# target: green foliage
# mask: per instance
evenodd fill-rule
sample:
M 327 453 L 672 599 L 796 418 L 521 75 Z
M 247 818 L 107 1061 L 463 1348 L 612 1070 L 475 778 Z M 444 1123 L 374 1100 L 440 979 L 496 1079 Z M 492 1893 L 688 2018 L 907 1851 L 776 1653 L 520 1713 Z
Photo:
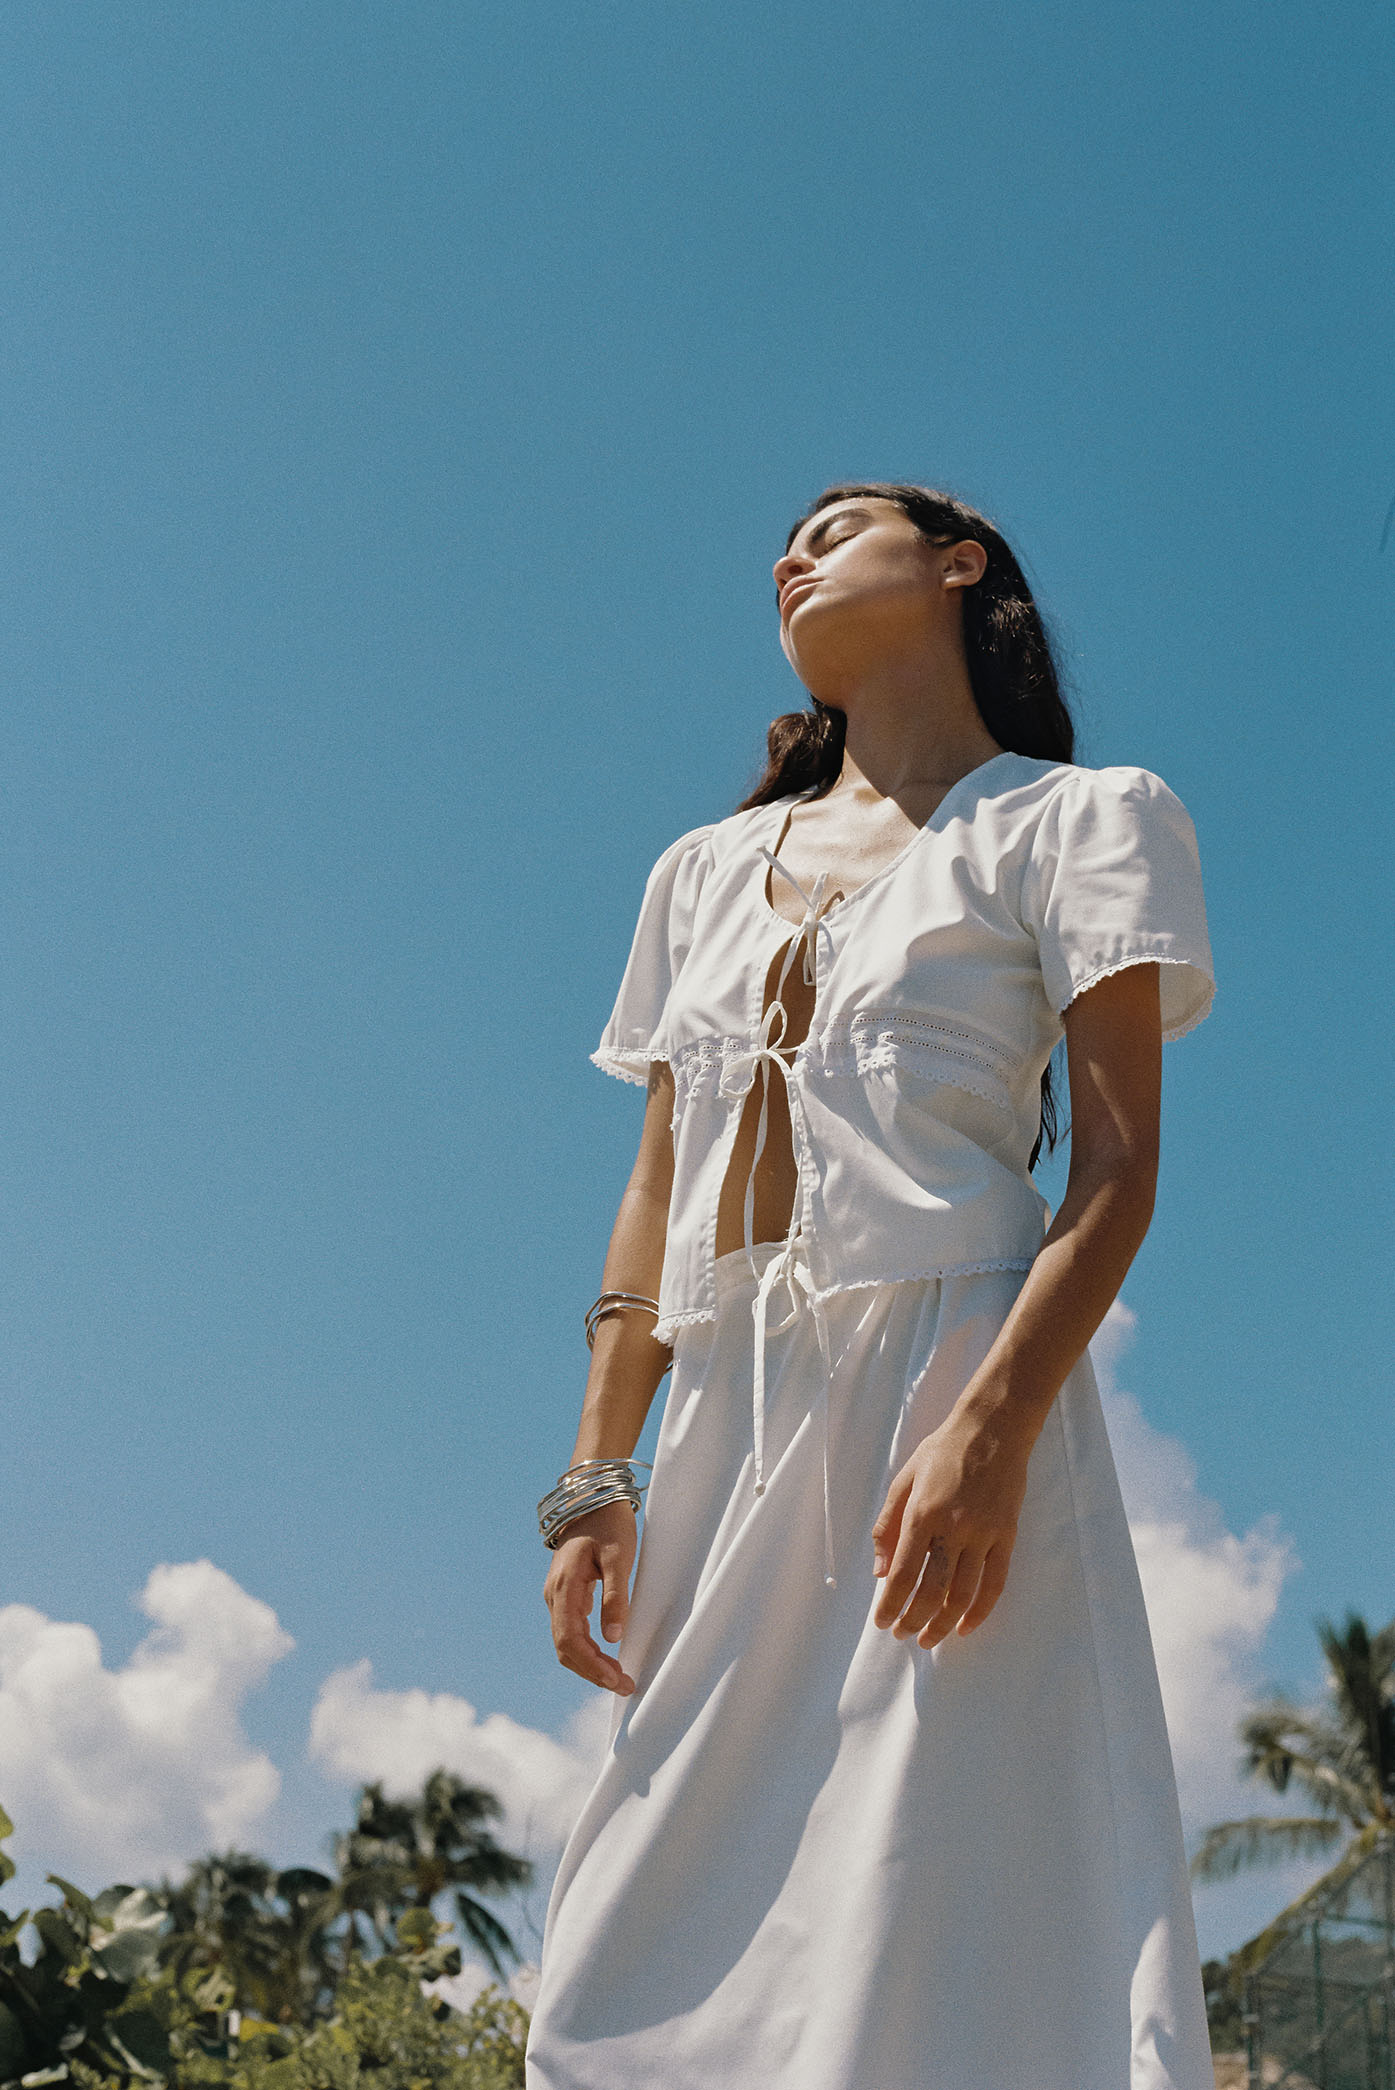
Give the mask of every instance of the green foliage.
M 1235 1964 L 1229 1960 L 1213 1960 L 1203 1963 L 1202 1974 L 1210 2041 L 1213 2053 L 1232 2053 L 1242 2048 L 1245 2041 L 1242 1985 Z
M 137 1985 L 156 1970 L 163 1913 L 147 1890 L 113 1886 L 94 1900 L 54 1874 L 48 1877 L 63 1897 L 60 1906 L 40 1908 L 31 1919 L 39 1951 L 27 1962 L 20 1947 L 29 1914 L 12 1919 L 0 1912 L 0 2086 L 70 2083 L 164 2083 L 171 2061 L 170 2045 L 160 2019 L 133 1996 Z M 0 1836 L 13 1833 L 8 1818 L 0 1811 Z M 5 1878 L 13 1874 L 13 1864 L 6 1860 Z
M 499 1811 L 494 1797 L 437 1772 L 419 1802 L 386 1802 L 377 1787 L 363 1794 L 351 1863 L 334 1879 L 302 1867 L 278 1872 L 254 1856 L 235 1852 L 200 1860 L 177 1887 L 111 1887 L 94 1899 L 52 1874 L 62 1904 L 0 1919 L 0 2090 L 68 2085 L 74 2090 L 513 2090 L 522 2085 L 528 2015 L 499 1988 L 491 1987 L 462 2015 L 423 1985 L 461 1970 L 460 1948 L 430 1906 L 445 1891 L 473 1909 L 467 1933 L 492 1959 L 514 1949 L 506 1931 L 466 1890 L 521 1884 L 531 1868 L 499 1847 L 481 1823 Z M 355 1917 L 367 1913 L 377 1954 L 366 1958 Z M 31 1959 L 20 1952 L 26 1928 L 38 1942 Z M 0 1882 L 15 1869 L 0 1851 Z M 13 1831 L 0 1809 L 0 1840 Z
M 389 1800 L 376 1782 L 363 1788 L 354 1830 L 334 1842 L 340 1897 L 352 1927 L 356 1913 L 363 1913 L 379 1943 L 387 1944 L 393 1923 L 406 1907 L 430 1910 L 441 1895 L 451 1892 L 459 1927 L 496 1975 L 502 1973 L 504 1957 L 516 1955 L 510 1934 L 476 1897 L 478 1893 L 497 1893 L 528 1884 L 533 1872 L 528 1862 L 503 1850 L 486 1824 L 502 1813 L 495 1795 L 439 1769 L 429 1776 L 419 1797 L 404 1801 Z
M 166 1971 L 145 1987 L 137 2000 L 160 2026 L 168 2052 L 167 2072 L 152 2079 L 74 2070 L 70 2079 L 78 2090 L 136 2090 L 137 2080 L 171 2090 L 522 2090 L 527 2014 L 495 1987 L 485 1991 L 468 2013 L 459 2013 L 421 1987 L 427 1954 L 411 1946 L 350 1967 L 340 1984 L 332 2016 L 307 2029 L 245 2018 L 234 2033 L 202 2006 L 197 1989 Z
M 153 2067 L 99 2066 L 74 2056 L 43 2080 L 81 2090 L 522 2090 L 528 2019 L 521 2007 L 492 1987 L 463 2015 L 425 1992 L 413 1958 L 393 1953 L 371 1963 L 359 1962 L 344 1977 L 332 2016 L 308 2030 L 245 2018 L 236 2034 L 229 2033 L 196 1985 L 165 1972 L 141 1987 L 119 2026 L 144 2021 L 152 2050 L 160 2049 Z
M 1296 1787 L 1315 1810 L 1302 1816 L 1252 1816 L 1216 1825 L 1207 1831 L 1192 1862 L 1193 1876 L 1203 1880 L 1225 1878 L 1250 1865 L 1335 1850 L 1345 1853 L 1363 1834 L 1395 1827 L 1395 1621 L 1374 1635 L 1359 1615 L 1350 1612 L 1341 1630 L 1323 1619 L 1316 1626 L 1329 1672 L 1329 1706 L 1316 1714 L 1278 1696 L 1251 1711 L 1239 1725 L 1246 1771 L 1282 1794 Z
M 253 1854 L 229 1852 L 198 1860 L 177 1886 L 167 1881 L 156 1892 L 168 1919 L 160 1963 L 178 1976 L 218 1966 L 232 1983 L 234 2007 L 260 2021 L 308 2028 L 332 2015 L 340 1983 L 356 1962 L 438 1934 L 432 1904 L 450 1894 L 459 1928 L 497 1976 L 516 1951 L 508 1930 L 476 1895 L 511 1890 L 531 1879 L 531 1865 L 500 1847 L 487 1825 L 501 1810 L 494 1796 L 438 1769 L 415 1798 L 390 1801 L 378 1784 L 363 1789 L 354 1830 L 335 1840 L 335 1876 L 300 1867 L 278 1871 Z
M 305 2033 L 256 2032 L 224 2074 L 202 2080 L 227 2084 L 229 2090 L 368 2090 L 495 2090 L 522 2090 L 527 2014 L 495 1988 L 485 1992 L 464 2016 L 425 1993 L 413 1964 L 394 1954 L 352 1967 L 341 1984 L 333 2017 Z
M 177 1975 L 219 1967 L 231 1984 L 233 2007 L 272 2022 L 309 2024 L 330 2010 L 340 1966 L 333 1928 L 342 1911 L 336 1883 L 324 1874 L 300 1867 L 279 1871 L 251 1853 L 229 1852 L 196 1860 L 178 1886 L 167 1881 L 156 1892 L 168 1920 L 160 1962 Z

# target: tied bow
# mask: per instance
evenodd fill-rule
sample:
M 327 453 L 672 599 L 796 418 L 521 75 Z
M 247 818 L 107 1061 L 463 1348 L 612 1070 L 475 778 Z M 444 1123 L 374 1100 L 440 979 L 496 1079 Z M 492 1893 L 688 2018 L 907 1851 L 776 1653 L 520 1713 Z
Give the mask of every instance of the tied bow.
M 833 951 L 832 935 L 827 923 L 820 918 L 824 893 L 829 875 L 826 870 L 819 873 L 811 894 L 806 891 L 777 855 L 762 845 L 761 852 L 771 866 L 791 885 L 804 903 L 805 914 L 798 926 L 796 944 L 803 945 L 803 977 L 806 985 L 815 986 L 815 950 L 817 935 L 820 930 L 828 940 L 830 957 Z M 782 970 L 781 986 L 785 976 Z

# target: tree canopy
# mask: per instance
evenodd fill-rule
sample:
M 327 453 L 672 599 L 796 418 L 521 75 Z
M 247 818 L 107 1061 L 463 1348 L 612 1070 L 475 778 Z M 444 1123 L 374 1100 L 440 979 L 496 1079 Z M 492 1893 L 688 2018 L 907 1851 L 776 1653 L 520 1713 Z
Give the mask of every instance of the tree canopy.
M 1329 1671 L 1328 1705 L 1315 1711 L 1277 1694 L 1250 1712 L 1239 1725 L 1246 1771 L 1283 1795 L 1296 1788 L 1308 1800 L 1312 1811 L 1304 1814 L 1254 1814 L 1209 1828 L 1191 1864 L 1198 1880 L 1226 1879 L 1246 1865 L 1329 1852 L 1348 1853 L 1352 1844 L 1395 1828 L 1395 1620 L 1373 1635 L 1363 1617 L 1350 1611 L 1342 1628 L 1320 1619 L 1316 1628 Z
M 416 1796 L 390 1799 L 379 1784 L 362 1790 L 354 1829 L 334 1839 L 334 1870 L 277 1869 L 253 1854 L 231 1851 L 199 1858 L 178 1882 L 109 1887 L 95 1897 L 53 1874 L 59 1904 L 0 1918 L 0 2090 L 71 2084 L 78 2090 L 135 2090 L 135 2086 L 223 2085 L 225 2090 L 479 2090 L 510 2090 L 522 2085 L 527 2014 L 495 1981 L 462 2013 L 428 1986 L 462 1971 L 461 1943 L 435 1910 L 446 1896 L 460 1932 L 497 1978 L 519 1954 L 509 1930 L 482 1897 L 510 1894 L 530 1883 L 530 1862 L 502 1848 L 488 1825 L 502 1813 L 494 1795 L 438 1769 Z M 0 1849 L 0 1885 L 14 1873 L 12 1860 Z M 0 1809 L 0 1843 L 13 1827 Z

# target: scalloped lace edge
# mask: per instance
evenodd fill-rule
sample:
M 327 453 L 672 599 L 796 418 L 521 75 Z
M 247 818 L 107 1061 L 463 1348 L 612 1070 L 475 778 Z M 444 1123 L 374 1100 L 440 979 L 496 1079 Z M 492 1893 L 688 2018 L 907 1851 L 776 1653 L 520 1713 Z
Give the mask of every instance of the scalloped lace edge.
M 1197 1027 L 1211 1011 L 1216 995 L 1215 983 L 1194 960 L 1160 953 L 1141 952 L 1126 956 L 1094 969 L 1073 987 L 1067 1010 L 1078 996 L 1101 980 L 1137 965 L 1150 963 L 1188 968 L 1206 983 L 1207 991 L 1199 1007 L 1188 1017 L 1163 1028 L 1162 1037 L 1165 1042 L 1175 1041 Z
M 647 1071 L 640 1071 L 659 1061 L 666 1061 L 668 1056 L 665 1052 L 648 1051 L 641 1049 L 617 1049 L 601 1047 L 589 1055 L 589 1060 L 603 1071 L 620 1079 L 641 1086 L 647 1086 L 648 1078 Z
M 813 1297 L 820 1305 L 844 1292 L 912 1282 L 938 1281 L 950 1278 L 1007 1271 L 1026 1271 L 1032 1267 L 1035 1257 L 1027 1256 L 977 1261 L 851 1281 L 816 1292 Z
M 656 1322 L 653 1332 L 655 1339 L 671 1346 L 675 1332 L 687 1327 L 716 1321 L 717 1315 L 716 1307 L 681 1311 Z

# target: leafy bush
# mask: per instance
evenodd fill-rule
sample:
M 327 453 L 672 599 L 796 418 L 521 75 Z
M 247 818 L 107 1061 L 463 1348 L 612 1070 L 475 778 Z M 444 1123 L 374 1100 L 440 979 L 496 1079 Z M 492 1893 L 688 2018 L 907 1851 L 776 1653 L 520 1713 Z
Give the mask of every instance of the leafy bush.
M 172 2058 L 162 2022 L 135 1998 L 135 1989 L 156 1967 L 164 1913 L 147 1890 L 113 1886 L 93 1900 L 56 1875 L 48 1875 L 63 1897 L 60 1907 L 45 1907 L 12 1919 L 0 1911 L 0 2087 L 23 2083 L 31 2090 L 42 2084 L 113 2079 L 121 2083 L 162 2081 Z M 40 1943 L 36 1956 L 26 1962 L 19 1943 L 30 1923 Z M 15 1869 L 7 1854 L 0 1852 L 0 1882 L 11 1877 Z M 0 1840 L 14 1832 L 8 1817 L 0 1809 Z
M 456 2011 L 423 1984 L 460 1972 L 460 1950 L 427 1906 L 402 1909 L 375 1958 L 350 1951 L 339 1958 L 317 1951 L 322 1875 L 268 1875 L 262 1889 L 287 1907 L 260 1912 L 259 1928 L 279 1946 L 275 1954 L 250 1954 L 248 1922 L 233 1923 L 248 1882 L 237 1875 L 238 1894 L 214 1898 L 203 1890 L 230 1870 L 228 1861 L 207 1860 L 198 1869 L 197 1921 L 180 1930 L 184 1902 L 167 1892 L 117 1886 L 92 1899 L 52 1874 L 63 1903 L 11 1919 L 0 1912 L 0 2090 L 33 2090 L 67 2084 L 74 2090 L 522 2090 L 528 2014 L 496 1985 L 486 1989 L 466 2013 Z M 278 2011 L 278 2019 L 250 2014 L 240 2005 L 250 1986 Z M 313 1985 L 295 1972 L 294 1945 L 313 1963 Z M 26 1926 L 38 1937 L 38 1952 L 26 1962 L 19 1945 Z M 13 1862 L 0 1850 L 0 1883 L 13 1874 Z M 294 2006 L 313 1992 L 313 2007 L 297 2017 Z M 0 1839 L 13 1832 L 0 1809 Z
M 188 2077 L 189 2082 L 226 2084 L 230 2090 L 510 2090 L 522 2090 L 527 2017 L 520 2007 L 496 1988 L 488 1989 L 464 2015 L 425 1993 L 413 1964 L 394 1955 L 353 1967 L 342 1982 L 333 2018 L 307 2032 L 245 2027 L 241 2054 L 217 2072 Z

